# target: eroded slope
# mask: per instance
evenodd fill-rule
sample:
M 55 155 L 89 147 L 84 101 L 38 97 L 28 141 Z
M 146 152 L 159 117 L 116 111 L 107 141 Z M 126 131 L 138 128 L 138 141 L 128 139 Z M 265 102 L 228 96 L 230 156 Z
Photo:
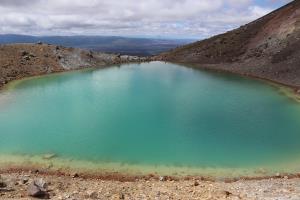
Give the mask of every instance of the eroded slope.
M 167 61 L 191 64 L 196 67 L 223 70 L 273 80 L 285 84 L 296 86 L 300 86 L 300 1 L 296 0 L 289 4 L 253 22 L 232 31 L 201 41 L 172 50 L 157 57 L 158 59 Z

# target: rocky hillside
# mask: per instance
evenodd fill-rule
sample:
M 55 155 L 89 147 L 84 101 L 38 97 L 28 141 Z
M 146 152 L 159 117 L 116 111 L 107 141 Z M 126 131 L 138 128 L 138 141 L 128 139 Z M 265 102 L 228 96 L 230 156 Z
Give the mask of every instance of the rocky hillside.
M 180 63 L 190 64 L 195 67 L 222 70 L 252 76 L 263 78 L 289 85 L 300 87 L 300 0 L 295 0 L 287 5 L 253 22 L 243 26 L 237 29 L 211 38 L 178 48 L 166 53 L 160 55 L 156 59 Z
M 39 43 L 37 44 L 20 44 L 4 45 L 0 46 L 0 87 L 12 80 L 18 79 L 24 77 L 50 73 L 90 67 L 102 67 L 127 62 L 135 62 L 144 61 L 146 58 L 130 56 L 123 56 L 112 54 L 108 54 L 77 49 Z

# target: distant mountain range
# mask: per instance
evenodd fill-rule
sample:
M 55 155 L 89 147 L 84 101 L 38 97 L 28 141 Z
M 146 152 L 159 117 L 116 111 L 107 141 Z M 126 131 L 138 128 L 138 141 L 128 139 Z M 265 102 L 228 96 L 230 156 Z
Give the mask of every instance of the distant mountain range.
M 112 36 L 34 36 L 24 35 L 4 34 L 0 36 L 0 44 L 23 43 L 36 43 L 40 41 L 44 43 L 47 43 L 55 45 L 60 45 L 68 47 L 80 48 L 85 49 L 110 53 L 117 53 L 129 55 L 148 56 L 155 55 L 189 43 L 193 42 L 193 40 L 183 39 L 161 39 L 139 38 L 120 37 Z

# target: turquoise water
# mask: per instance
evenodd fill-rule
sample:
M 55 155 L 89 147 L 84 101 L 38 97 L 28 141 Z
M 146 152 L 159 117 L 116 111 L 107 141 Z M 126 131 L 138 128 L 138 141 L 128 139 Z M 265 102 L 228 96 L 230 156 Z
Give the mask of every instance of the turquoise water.
M 105 69 L 66 73 L 20 81 L 13 89 L 0 92 L 0 154 L 36 154 L 55 153 L 61 157 L 82 160 L 136 164 L 205 167 L 231 167 L 258 166 L 265 163 L 280 162 L 288 158 L 292 160 L 300 157 L 300 105 L 294 101 L 279 93 L 277 89 L 263 82 L 225 74 L 209 73 L 172 64 L 158 62 L 122 65 Z

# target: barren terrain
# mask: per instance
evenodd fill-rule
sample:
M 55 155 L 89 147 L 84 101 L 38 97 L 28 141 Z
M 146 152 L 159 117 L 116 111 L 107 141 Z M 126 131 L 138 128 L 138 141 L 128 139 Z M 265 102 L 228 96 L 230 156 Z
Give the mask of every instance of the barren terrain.
M 0 87 L 12 80 L 38 75 L 48 74 L 58 72 L 95 67 L 93 68 L 99 68 L 129 62 L 139 62 L 146 61 L 147 58 L 132 56 L 123 56 L 116 54 L 111 54 L 95 52 L 84 50 L 40 43 L 35 44 L 18 44 L 0 45 Z
M 296 0 L 289 4 L 257 20 L 239 28 L 217 36 L 188 45 L 183 46 L 157 56 L 156 59 L 184 64 L 188 64 L 193 67 L 198 68 L 224 71 L 271 80 L 279 83 L 295 87 L 300 87 L 300 1 Z

